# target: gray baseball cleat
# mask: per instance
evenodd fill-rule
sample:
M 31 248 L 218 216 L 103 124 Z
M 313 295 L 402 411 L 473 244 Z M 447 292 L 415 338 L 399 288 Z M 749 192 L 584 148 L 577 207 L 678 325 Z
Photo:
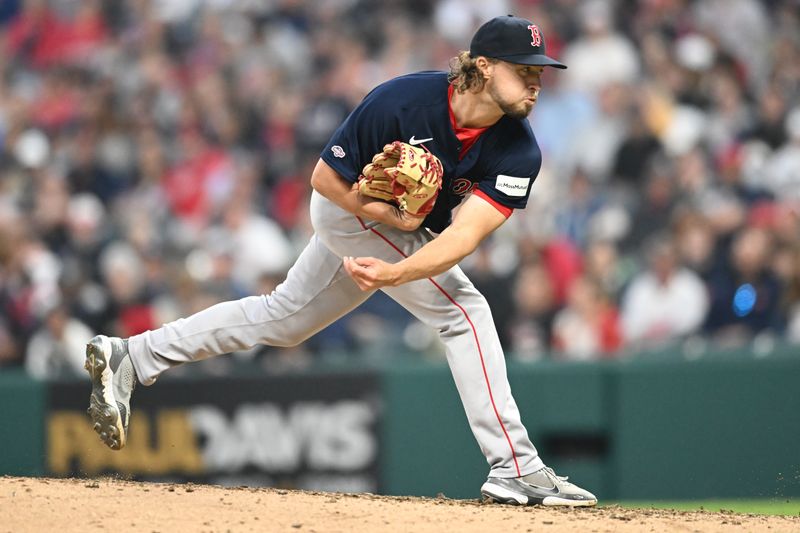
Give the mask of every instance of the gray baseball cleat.
M 589 492 L 567 481 L 567 477 L 557 476 L 551 468 L 546 467 L 531 474 L 518 478 L 499 478 L 489 477 L 481 488 L 481 493 L 485 502 L 493 502 L 517 505 L 574 506 L 594 506 L 597 502 L 597 498 Z
M 125 446 L 127 439 L 128 424 L 130 416 L 130 396 L 138 380 L 129 353 L 127 340 L 116 337 L 98 335 L 88 342 L 86 352 L 85 367 L 92 380 L 92 390 L 90 398 L 90 405 L 87 411 L 94 423 L 93 427 L 106 445 L 115 450 L 120 450 Z

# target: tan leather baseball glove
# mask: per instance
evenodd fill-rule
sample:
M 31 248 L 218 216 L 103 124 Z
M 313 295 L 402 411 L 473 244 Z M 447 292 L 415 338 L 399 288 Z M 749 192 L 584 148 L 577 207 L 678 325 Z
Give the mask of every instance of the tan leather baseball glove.
M 442 184 L 443 168 L 438 158 L 424 149 L 399 141 L 384 145 L 383 151 L 375 155 L 370 163 L 365 166 L 359 179 L 359 190 L 361 194 L 396 203 L 400 209 L 414 216 L 425 216 L 431 212 Z

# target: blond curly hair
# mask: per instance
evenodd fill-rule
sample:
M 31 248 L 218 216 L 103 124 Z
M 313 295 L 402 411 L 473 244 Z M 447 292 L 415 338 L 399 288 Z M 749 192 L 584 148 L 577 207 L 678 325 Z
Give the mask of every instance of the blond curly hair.
M 462 51 L 450 60 L 450 70 L 448 76 L 448 80 L 460 94 L 469 91 L 479 92 L 483 89 L 486 79 L 481 72 L 476 63 L 477 58 L 473 58 L 468 51 Z M 495 63 L 499 60 L 491 58 L 485 58 L 491 63 Z

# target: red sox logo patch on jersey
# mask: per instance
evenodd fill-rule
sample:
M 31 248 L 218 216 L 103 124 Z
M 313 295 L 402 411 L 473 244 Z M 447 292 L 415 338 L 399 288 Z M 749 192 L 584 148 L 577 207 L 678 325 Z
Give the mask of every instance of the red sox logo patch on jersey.
M 531 42 L 531 46 L 537 47 L 541 46 L 542 40 L 540 31 L 537 25 L 532 24 L 527 27 L 531 32 L 532 41 Z
M 473 190 L 477 186 L 477 182 L 473 182 L 466 178 L 456 178 L 453 182 L 451 189 L 452 193 L 457 196 L 463 196 Z
M 332 154 L 333 152 L 334 157 L 339 158 L 344 158 L 346 154 L 345 153 L 344 149 L 340 146 L 339 145 L 335 145 L 331 147 Z

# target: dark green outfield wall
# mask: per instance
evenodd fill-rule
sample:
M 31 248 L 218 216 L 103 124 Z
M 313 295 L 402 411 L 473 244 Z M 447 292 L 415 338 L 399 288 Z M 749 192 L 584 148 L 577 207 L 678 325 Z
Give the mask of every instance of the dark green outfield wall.
M 89 393 L 86 383 L 42 385 L 13 372 L 0 374 L 0 474 L 31 475 L 77 475 L 113 471 L 118 466 L 125 474 L 147 480 L 157 475 L 216 482 L 221 474 L 271 480 L 288 486 L 295 481 L 374 487 L 382 493 L 476 498 L 488 468 L 471 434 L 449 370 L 443 363 L 414 362 L 373 369 L 352 369 L 322 376 L 255 376 L 209 382 L 163 381 L 155 387 L 137 389 L 134 425 L 141 438 L 120 454 L 106 451 L 92 433 L 82 406 Z M 525 424 L 544 461 L 605 500 L 800 497 L 800 354 L 784 351 L 764 359 L 711 357 L 692 362 L 666 358 L 583 364 L 509 364 L 510 381 Z M 246 461 L 226 472 L 208 462 L 208 435 L 193 427 L 197 411 L 243 434 L 247 447 L 236 437 L 227 444 Z M 373 462 L 351 466 L 349 471 L 319 467 L 319 453 L 344 453 L 338 442 L 361 445 L 378 453 Z M 288 463 L 246 463 L 264 455 L 255 448 L 282 450 L 279 458 L 292 458 L 285 443 L 296 442 L 309 452 L 290 471 Z M 320 421 L 318 437 L 308 433 L 308 415 Z M 274 429 L 251 435 L 248 427 L 269 422 Z M 183 455 L 169 454 L 171 440 L 180 441 Z M 216 451 L 226 457 L 219 434 L 215 436 Z M 200 398 L 194 390 L 207 391 Z
M 800 355 L 764 360 L 634 361 L 614 363 L 510 365 L 509 372 L 513 392 L 533 441 L 546 462 L 605 499 L 674 499 L 800 496 Z M 390 369 L 384 376 L 384 388 L 388 410 L 385 416 L 383 486 L 386 493 L 436 495 L 439 491 L 450 497 L 474 498 L 486 474 L 486 464 L 471 436 L 447 367 L 411 367 Z
M 800 357 L 793 360 L 696 362 L 692 364 L 641 364 L 619 366 L 616 374 L 615 429 L 615 448 L 613 456 L 617 478 L 616 491 L 620 498 L 636 498 L 775 497 L 800 495 Z
M 448 368 L 444 365 L 410 365 L 387 370 L 384 375 L 384 392 L 388 410 L 384 418 L 384 490 L 391 494 L 412 494 L 435 495 L 440 492 L 454 498 L 476 498 L 487 473 L 487 465 L 471 433 Z M 574 479 L 604 494 L 614 489 L 610 481 L 610 465 L 607 452 L 610 422 L 609 366 L 597 364 L 585 365 L 539 364 L 535 365 L 512 365 L 509 369 L 511 386 L 529 434 L 545 460 L 556 468 L 568 466 Z
M 46 389 L 44 384 L 30 380 L 20 371 L 0 372 L 0 474 L 21 475 L 42 475 L 44 471 L 44 445 L 45 403 Z

